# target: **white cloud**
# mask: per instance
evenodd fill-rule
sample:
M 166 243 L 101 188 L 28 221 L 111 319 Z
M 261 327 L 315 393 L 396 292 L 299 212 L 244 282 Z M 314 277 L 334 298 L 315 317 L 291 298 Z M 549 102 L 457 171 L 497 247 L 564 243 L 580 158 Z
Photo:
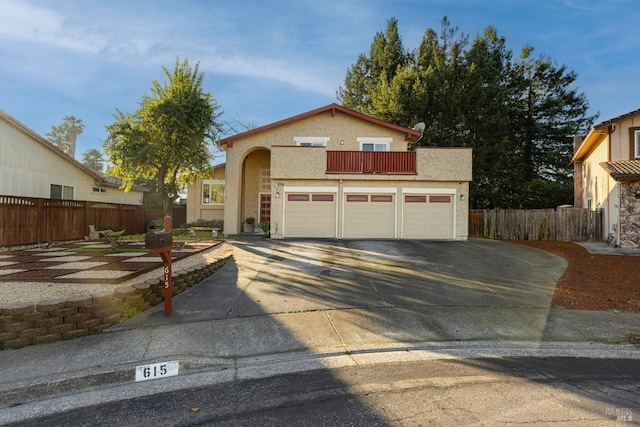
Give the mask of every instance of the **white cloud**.
M 78 52 L 97 52 L 104 46 L 105 40 L 93 34 L 83 34 L 77 31 L 71 31 L 65 24 L 64 16 L 54 10 L 36 6 L 19 0 L 3 0 L 3 12 L 0 16 L 0 38 L 23 42 L 29 42 L 57 47 L 67 50 Z
M 302 57 L 305 53 L 289 53 L 287 47 L 287 37 L 292 36 L 278 27 L 270 27 L 271 33 L 264 39 L 256 39 L 254 34 L 248 37 L 241 31 L 235 33 L 216 30 L 217 22 L 215 18 L 207 32 L 203 33 L 185 26 L 187 19 L 175 20 L 157 10 L 143 16 L 133 11 L 119 16 L 117 11 L 98 7 L 86 8 L 71 7 L 72 3 L 57 3 L 56 9 L 38 6 L 22 0 L 3 0 L 3 12 L 0 16 L 0 39 L 5 39 L 5 49 L 17 54 L 24 50 L 25 54 L 51 48 L 59 50 L 59 58 L 63 60 L 65 53 L 76 54 L 76 60 L 91 62 L 98 60 L 105 62 L 105 66 L 125 63 L 129 66 L 164 66 L 171 69 L 176 56 L 186 57 L 194 62 L 200 60 L 203 71 L 279 82 L 297 89 L 325 96 L 335 95 L 336 84 L 319 65 L 314 67 L 301 65 L 313 59 Z M 224 22 L 223 27 L 229 30 L 230 22 Z M 260 51 L 261 57 L 255 56 Z

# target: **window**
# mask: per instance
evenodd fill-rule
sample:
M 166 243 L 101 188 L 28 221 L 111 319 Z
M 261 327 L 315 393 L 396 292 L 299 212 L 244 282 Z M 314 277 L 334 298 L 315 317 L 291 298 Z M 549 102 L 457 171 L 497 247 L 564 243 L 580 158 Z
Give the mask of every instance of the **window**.
M 294 137 L 294 141 L 295 141 L 297 146 L 307 146 L 322 147 L 326 147 L 327 143 L 330 138 L 328 137 Z
M 640 127 L 629 127 L 629 159 L 631 160 L 640 159 Z
M 371 195 L 371 202 L 392 202 L 393 200 L 393 196 L 391 195 Z
M 392 138 L 367 137 L 362 138 L 357 138 L 361 151 L 389 151 Z
M 270 192 L 271 190 L 270 166 L 269 164 L 268 164 L 266 165 L 261 165 L 260 174 L 260 191 L 263 192 Z
M 313 194 L 312 197 L 312 201 L 326 201 L 333 202 L 334 200 L 334 196 L 331 194 Z
M 107 189 L 102 187 L 93 187 L 92 190 L 93 193 L 105 194 L 107 193 Z
M 307 194 L 288 194 L 288 201 L 309 201 L 309 195 Z
M 346 201 L 349 202 L 368 202 L 368 195 L 347 195 L 346 197 Z
M 55 184 L 50 184 L 50 198 L 53 199 L 74 200 L 74 188 L 70 186 L 59 185 Z
M 387 147 L 385 144 L 371 143 L 363 143 L 361 146 L 361 150 L 364 151 L 387 151 Z
M 224 204 L 224 193 L 225 185 L 224 181 L 212 180 L 203 180 L 202 195 L 202 205 L 220 204 Z
M 449 195 L 432 195 L 434 196 L 429 196 L 429 202 L 432 203 L 450 203 L 451 201 L 451 196 Z
M 405 198 L 405 202 L 408 203 L 426 203 L 426 196 L 420 196 L 406 195 Z

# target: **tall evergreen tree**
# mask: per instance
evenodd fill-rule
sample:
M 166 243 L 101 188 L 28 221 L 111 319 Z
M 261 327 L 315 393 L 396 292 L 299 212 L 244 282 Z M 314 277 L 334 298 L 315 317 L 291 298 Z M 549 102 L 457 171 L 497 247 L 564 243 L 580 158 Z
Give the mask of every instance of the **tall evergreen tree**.
M 423 108 L 422 115 L 427 126 L 423 140 L 425 144 L 444 146 L 456 146 L 461 144 L 461 138 L 464 133 L 461 121 L 461 103 L 463 103 L 463 93 L 464 59 L 462 55 L 469 39 L 463 34 L 459 34 L 458 27 L 452 27 L 448 18 L 444 17 L 442 21 L 439 35 L 432 29 L 426 30 L 416 56 L 416 62 L 423 87 L 422 93 L 423 97 L 419 99 Z
M 596 117 L 587 116 L 588 105 L 585 95 L 575 89 L 576 73 L 554 63 L 547 57 L 531 58 L 532 48 L 526 45 L 519 60 L 514 60 L 512 52 L 506 48 L 506 41 L 490 26 L 469 45 L 468 37 L 461 33 L 444 16 L 439 33 L 427 28 L 419 48 L 408 53 L 401 46 L 396 19 L 389 20 L 386 33 L 376 33 L 369 56 L 360 55 L 357 62 L 348 71 L 344 86 L 338 91 L 338 99 L 346 106 L 384 120 L 410 127 L 420 120 L 427 124 L 420 145 L 443 146 L 466 146 L 474 148 L 473 180 L 471 184 L 471 206 L 477 208 L 518 208 L 551 207 L 572 201 L 572 177 L 569 169 L 574 135 L 588 132 Z
M 367 114 L 371 114 L 376 111 L 373 105 L 372 95 L 380 91 L 384 91 L 384 87 L 391 85 L 392 81 L 398 70 L 406 63 L 407 57 L 398 30 L 398 20 L 392 17 L 387 23 L 387 27 L 384 33 L 379 32 L 375 34 L 368 57 L 363 54 L 359 56 L 357 62 L 348 69 L 344 86 L 339 88 L 337 97 L 344 106 Z

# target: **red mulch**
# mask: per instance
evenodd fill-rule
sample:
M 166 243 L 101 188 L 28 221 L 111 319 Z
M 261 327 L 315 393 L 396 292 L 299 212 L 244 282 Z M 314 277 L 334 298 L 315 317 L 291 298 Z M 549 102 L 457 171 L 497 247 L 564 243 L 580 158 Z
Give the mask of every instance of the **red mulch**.
M 552 300 L 552 307 L 581 310 L 594 310 L 598 311 L 615 309 L 620 311 L 640 313 L 640 256 L 592 254 L 583 247 L 575 243 L 540 241 L 515 241 L 515 243 L 536 248 L 561 256 L 568 261 L 568 266 L 563 275 L 558 282 Z

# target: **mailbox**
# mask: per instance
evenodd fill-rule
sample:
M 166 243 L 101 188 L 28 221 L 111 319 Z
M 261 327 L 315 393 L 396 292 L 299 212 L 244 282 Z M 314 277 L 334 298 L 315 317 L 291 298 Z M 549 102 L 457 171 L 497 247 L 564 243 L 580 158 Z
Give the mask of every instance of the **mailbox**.
M 166 247 L 172 245 L 172 231 L 151 231 L 146 234 L 145 243 L 145 248 L 150 249 L 154 249 Z

